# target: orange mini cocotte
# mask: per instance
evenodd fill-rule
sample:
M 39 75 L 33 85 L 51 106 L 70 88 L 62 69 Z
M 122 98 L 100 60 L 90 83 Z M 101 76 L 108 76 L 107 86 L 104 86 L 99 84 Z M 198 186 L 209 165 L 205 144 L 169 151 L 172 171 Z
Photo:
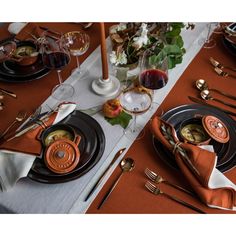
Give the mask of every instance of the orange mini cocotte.
M 122 111 L 123 110 L 120 104 L 120 103 L 119 99 L 112 99 L 107 101 L 106 101 L 103 106 L 103 110 L 102 108 L 105 117 L 112 118 L 117 117 Z

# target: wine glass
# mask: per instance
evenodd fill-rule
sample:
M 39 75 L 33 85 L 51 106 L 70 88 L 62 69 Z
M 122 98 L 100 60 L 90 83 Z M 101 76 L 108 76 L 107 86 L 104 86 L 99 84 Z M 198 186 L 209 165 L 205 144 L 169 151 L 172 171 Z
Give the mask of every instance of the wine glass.
M 143 53 L 143 54 L 140 60 L 140 65 L 139 84 L 146 88 L 153 90 L 153 98 L 155 95 L 155 91 L 160 89 L 167 85 L 168 79 L 168 56 L 163 54 L 162 57 L 159 53 L 158 57 L 153 50 L 149 49 Z M 154 107 L 152 103 L 151 109 L 155 108 Z M 157 102 L 152 102 L 155 103 Z
M 143 128 L 137 124 L 137 115 L 142 114 L 149 110 L 150 107 L 152 103 L 152 97 L 151 93 L 147 90 L 139 86 L 140 87 L 135 87 L 125 90 L 120 94 L 119 98 L 121 106 L 123 110 L 134 116 L 134 120 L 129 127 L 124 130 L 124 132 L 127 137 L 128 138 L 132 139 L 132 137 L 136 136 L 140 133 Z M 143 137 L 140 134 L 138 138 L 139 138 Z
M 75 56 L 76 58 L 77 67 L 76 70 L 80 77 L 81 79 L 87 72 L 87 70 L 80 67 L 79 56 L 83 55 L 88 49 L 90 44 L 90 39 L 89 35 L 81 31 L 71 31 L 73 32 L 68 32 L 62 36 L 62 39 L 64 43 L 69 50 L 71 55 Z
M 70 55 L 68 51 L 64 46 L 61 40 L 60 39 L 56 40 L 50 37 L 45 36 L 45 38 L 44 42 L 41 46 L 42 56 L 42 60 L 45 66 L 50 69 L 54 69 L 57 71 L 59 82 L 59 84 L 54 87 L 52 91 L 52 96 L 56 99 L 62 101 L 60 100 L 65 100 L 73 96 L 74 94 L 74 88 L 69 84 L 63 83 L 61 75 L 61 71 L 70 61 Z

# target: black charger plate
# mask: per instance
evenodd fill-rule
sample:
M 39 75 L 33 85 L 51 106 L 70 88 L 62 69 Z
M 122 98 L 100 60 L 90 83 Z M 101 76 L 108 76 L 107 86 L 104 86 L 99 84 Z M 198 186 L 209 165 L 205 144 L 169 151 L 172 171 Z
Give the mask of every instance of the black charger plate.
M 64 123 L 72 126 L 75 130 L 82 138 L 79 147 L 81 153 L 80 157 L 80 161 L 76 168 L 72 171 L 66 174 L 57 174 L 50 171 L 46 166 L 44 162 L 43 158 L 37 158 L 34 163 L 28 175 L 29 178 L 38 182 L 47 183 L 61 183 L 70 181 L 78 178 L 88 172 L 101 158 L 105 148 L 105 136 L 103 131 L 99 123 L 90 116 L 86 114 L 79 111 L 75 111 L 62 121 L 59 123 Z
M 9 82 L 15 82 L 13 83 L 20 82 L 26 82 L 41 78 L 50 72 L 50 69 L 46 68 L 43 63 L 41 54 L 40 53 L 37 60 L 34 64 L 26 66 L 19 65 L 18 63 L 12 60 L 8 60 L 1 63 L 0 64 L 0 81 Z M 27 41 L 23 41 L 21 42 L 17 42 L 17 46 L 22 46 L 26 45 L 27 47 Z M 31 46 L 32 42 L 30 42 Z
M 236 123 L 233 119 L 223 112 L 217 109 L 196 104 L 189 105 L 185 105 L 174 108 L 167 112 L 162 116 L 162 119 L 173 125 L 177 133 L 177 135 L 180 139 L 180 133 L 179 135 L 181 121 L 192 118 L 197 114 L 200 115 L 212 115 L 220 119 L 225 124 L 229 131 L 230 139 L 228 143 L 222 144 L 217 142 L 212 139 L 209 145 L 213 145 L 214 149 L 217 154 L 218 158 L 216 166 L 217 170 L 218 168 L 222 173 L 232 168 L 236 165 L 236 151 L 235 147 L 236 139 Z M 178 169 L 177 165 L 174 158 L 173 154 L 166 149 L 158 140 L 153 137 L 153 144 L 156 151 L 159 157 L 170 166 L 176 169 Z
M 230 53 L 234 56 L 236 56 L 236 44 L 234 44 L 228 40 L 227 39 L 224 35 L 223 37 L 223 44 L 225 47 L 229 52 Z

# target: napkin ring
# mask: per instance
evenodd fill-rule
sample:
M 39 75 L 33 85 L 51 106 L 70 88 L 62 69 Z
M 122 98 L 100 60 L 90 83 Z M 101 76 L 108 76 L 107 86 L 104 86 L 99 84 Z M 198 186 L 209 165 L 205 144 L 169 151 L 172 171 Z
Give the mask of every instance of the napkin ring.
M 44 129 L 46 129 L 48 127 L 46 123 L 42 120 L 39 120 L 35 122 L 42 127 Z
M 175 156 L 176 151 L 179 149 L 179 148 L 182 143 L 183 142 L 177 141 L 174 146 L 172 152 Z

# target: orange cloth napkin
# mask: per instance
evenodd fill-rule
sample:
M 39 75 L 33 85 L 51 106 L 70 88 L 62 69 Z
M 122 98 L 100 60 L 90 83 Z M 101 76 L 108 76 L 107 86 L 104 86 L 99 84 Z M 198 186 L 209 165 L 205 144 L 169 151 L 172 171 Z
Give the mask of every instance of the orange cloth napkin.
M 42 35 L 44 31 L 45 30 L 40 29 L 37 25 L 31 22 L 28 23 L 22 28 L 18 34 L 16 34 L 15 38 L 21 41 L 26 40 L 33 39 L 32 35 L 36 37 L 37 38 L 41 36 L 42 36 Z
M 182 173 L 184 174 L 194 190 L 198 195 L 202 201 L 210 207 L 222 209 L 232 210 L 236 210 L 236 186 L 219 171 L 215 168 L 217 159 L 217 157 L 212 148 L 212 146 L 201 147 L 190 144 L 184 143 L 179 142 L 175 131 L 173 126 L 162 120 L 158 117 L 154 117 L 151 122 L 151 130 L 155 137 L 157 139 L 168 149 L 174 154 L 177 163 Z M 207 148 L 208 150 L 204 149 Z
M 20 178 L 26 177 L 31 168 L 36 157 L 41 153 L 42 149 L 42 145 L 38 137 L 39 133 L 44 129 L 40 126 L 34 130 L 27 133 L 8 142 L 4 142 L 4 143 L 0 145 L 0 188 L 4 191 L 8 190 L 14 186 Z M 49 126 L 58 123 L 66 117 L 75 110 L 77 104 L 71 103 L 62 103 L 57 107 L 56 111 L 51 114 L 48 119 L 45 123 Z
M 42 144 L 39 136 L 42 131 L 46 128 L 53 124 L 53 122 L 57 116 L 57 112 L 53 112 L 50 116 L 48 120 L 44 122 L 47 127 L 43 127 L 39 125 L 38 127 L 22 135 L 7 142 L 6 141 L 1 144 L 0 145 L 0 149 L 3 149 L 11 151 L 20 152 L 30 154 L 37 156 L 39 156 L 42 150 Z

